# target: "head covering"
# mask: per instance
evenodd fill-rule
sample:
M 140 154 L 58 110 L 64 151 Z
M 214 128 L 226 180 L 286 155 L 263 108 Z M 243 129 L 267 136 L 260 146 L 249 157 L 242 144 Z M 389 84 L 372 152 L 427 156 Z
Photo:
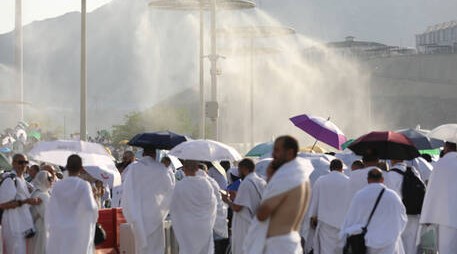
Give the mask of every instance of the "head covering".
M 45 170 L 38 172 L 38 173 L 35 177 L 32 183 L 35 187 L 36 188 L 44 192 L 48 192 L 51 187 L 51 183 L 48 178 L 50 173 L 48 171 L 44 171 Z

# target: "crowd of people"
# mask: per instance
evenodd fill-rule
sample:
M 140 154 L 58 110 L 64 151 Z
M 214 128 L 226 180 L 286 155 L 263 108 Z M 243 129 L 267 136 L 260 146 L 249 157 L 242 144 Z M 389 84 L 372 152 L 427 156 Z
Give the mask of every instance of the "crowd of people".
M 155 147 L 145 147 L 142 158 L 136 160 L 134 152 L 126 151 L 117 166 L 122 176 L 122 185 L 111 191 L 118 193 L 119 200 L 110 200 L 109 207 L 122 207 L 124 215 L 132 230 L 135 254 L 165 253 L 164 221 L 170 220 L 180 253 L 187 254 L 227 253 L 228 248 L 234 254 L 288 253 L 320 253 L 325 254 L 358 253 L 356 240 L 363 239 L 368 253 L 397 254 L 417 254 L 423 231 L 434 232 L 435 253 L 448 254 L 457 252 L 457 219 L 453 216 L 457 208 L 457 200 L 453 195 L 457 190 L 452 180 L 456 178 L 457 159 L 456 144 L 446 142 L 441 158 L 433 163 L 434 169 L 427 174 L 403 160 L 380 161 L 376 149 L 368 149 L 360 160 L 352 161 L 349 170 L 341 159 L 332 158 L 326 173 L 311 182 L 310 177 L 315 169 L 308 159 L 298 156 L 299 148 L 297 140 L 290 136 L 281 136 L 275 140 L 271 161 L 264 175 L 257 174 L 254 160 L 246 158 L 238 162 L 222 162 L 218 164 L 189 160 L 182 161 L 182 168 L 175 169 L 167 155 L 158 161 Z M 26 155 L 17 152 L 12 158 L 12 171 L 3 174 L 0 189 L 1 228 L 4 254 L 41 253 L 94 253 L 94 238 L 99 209 L 104 207 L 103 197 L 110 196 L 104 186 L 91 185 L 86 177 L 81 157 L 72 154 L 67 160 L 66 176 L 58 175 L 52 165 L 30 165 Z M 411 190 L 419 191 L 412 195 Z

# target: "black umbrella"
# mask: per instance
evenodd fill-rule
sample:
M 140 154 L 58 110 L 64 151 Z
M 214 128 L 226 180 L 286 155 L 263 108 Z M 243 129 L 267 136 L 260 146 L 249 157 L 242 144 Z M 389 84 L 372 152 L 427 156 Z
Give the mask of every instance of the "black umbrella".
M 377 153 L 380 159 L 386 159 L 409 160 L 416 158 L 420 155 L 417 149 L 409 138 L 402 134 L 391 131 L 374 131 L 360 137 L 348 146 L 348 148 L 358 155 L 363 155 L 369 150 L 375 150 Z
M 173 132 L 167 131 L 159 131 L 157 132 L 147 132 L 138 134 L 133 137 L 128 143 L 128 145 L 140 147 L 145 148 L 151 148 L 167 150 L 171 149 L 177 145 L 191 139 L 186 136 L 178 134 Z
M 444 142 L 440 140 L 428 137 L 425 133 L 420 132 L 414 129 L 404 129 L 397 131 L 397 132 L 402 134 L 409 138 L 413 143 L 418 150 L 424 150 L 435 149 L 444 146 Z

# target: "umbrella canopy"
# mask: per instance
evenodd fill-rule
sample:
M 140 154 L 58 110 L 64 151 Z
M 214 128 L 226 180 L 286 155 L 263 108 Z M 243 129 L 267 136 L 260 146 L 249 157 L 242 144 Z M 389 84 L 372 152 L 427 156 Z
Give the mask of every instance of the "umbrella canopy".
M 313 116 L 309 116 L 304 114 L 302 115 L 295 116 L 290 119 L 294 125 L 301 129 L 316 139 L 320 141 L 337 149 L 341 150 L 342 149 L 341 145 L 346 142 L 346 138 L 342 131 L 333 123 L 330 120 L 319 117 Z
M 258 161 L 255 166 L 255 172 L 260 176 L 265 179 L 266 179 L 266 171 L 268 167 L 273 160 L 272 158 L 267 158 Z
M 345 150 L 351 143 L 355 141 L 355 139 L 351 139 L 347 140 L 347 141 L 343 143 L 341 147 L 342 147 L 342 150 Z
M 391 131 L 374 131 L 362 136 L 357 139 L 350 145 L 347 147 L 350 149 L 357 155 L 364 155 L 368 149 L 372 149 L 376 151 L 380 159 L 389 159 L 406 160 L 410 160 L 419 156 L 419 153 L 417 149 L 409 138 L 402 134 Z
M 446 141 L 448 142 L 457 143 L 457 124 L 453 123 L 455 124 L 447 124 L 441 125 L 430 131 L 428 134 L 429 137 Z
M 168 131 L 159 131 L 157 132 L 147 132 L 138 134 L 131 139 L 128 143 L 129 145 L 134 146 L 145 148 L 153 148 L 166 150 L 170 150 L 177 145 L 190 139 L 185 136 Z
M 402 134 L 409 138 L 413 143 L 415 147 L 419 150 L 426 150 L 438 148 L 443 146 L 444 142 L 440 140 L 428 137 L 427 135 L 422 132 L 415 129 L 403 129 L 396 132 Z
M 229 146 L 219 142 L 211 140 L 191 140 L 182 143 L 170 150 L 169 154 L 178 158 L 185 160 L 208 161 L 220 161 L 224 160 L 233 161 L 237 161 L 242 159 L 242 156 L 233 148 Z
M 260 157 L 268 153 L 271 153 L 273 150 L 274 142 L 266 142 L 257 145 L 250 150 L 246 155 L 248 157 Z
M 32 137 L 36 139 L 36 140 L 40 140 L 41 138 L 41 133 L 37 131 L 33 130 L 32 132 L 31 130 L 28 134 L 29 137 Z
M 35 144 L 32 149 L 28 154 L 31 157 L 35 160 L 49 163 L 61 166 L 66 166 L 67 160 L 68 157 L 73 154 L 77 154 L 82 158 L 84 167 L 97 167 L 97 169 L 92 169 L 87 170 L 95 178 L 109 183 L 112 188 L 120 184 L 120 175 L 114 164 L 114 159 L 101 144 L 75 140 L 57 140 L 55 141 L 41 141 Z M 105 179 L 101 174 L 110 176 L 110 180 Z
M 109 165 L 105 165 L 97 166 L 91 165 L 89 166 L 84 166 L 84 169 L 94 178 L 103 182 L 104 185 L 108 185 L 112 188 L 121 184 L 121 178 L 120 174 L 116 168 Z

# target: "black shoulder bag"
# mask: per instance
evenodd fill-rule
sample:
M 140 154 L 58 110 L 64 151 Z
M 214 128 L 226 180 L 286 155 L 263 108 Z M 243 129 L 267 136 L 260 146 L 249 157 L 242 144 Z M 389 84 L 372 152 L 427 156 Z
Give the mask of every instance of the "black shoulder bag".
M 383 188 L 379 194 L 370 215 L 365 227 L 362 228 L 362 233 L 354 235 L 349 236 L 346 241 L 343 251 L 344 254 L 365 254 L 367 253 L 367 249 L 365 243 L 365 238 L 364 238 L 367 231 L 367 228 L 376 209 L 383 194 L 385 190 L 385 188 Z

